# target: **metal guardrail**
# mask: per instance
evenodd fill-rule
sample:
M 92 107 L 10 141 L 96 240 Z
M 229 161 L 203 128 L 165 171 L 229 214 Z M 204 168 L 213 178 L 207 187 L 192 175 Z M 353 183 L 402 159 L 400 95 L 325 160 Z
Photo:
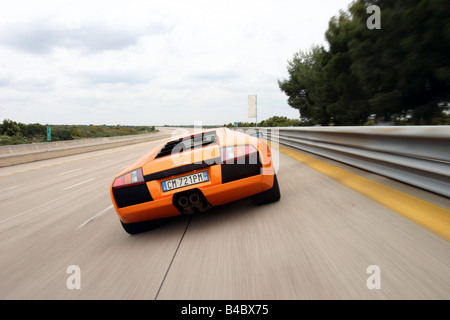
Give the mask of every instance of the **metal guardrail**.
M 250 129 L 262 133 L 264 138 L 271 140 L 278 140 L 279 144 L 302 150 L 338 161 L 378 174 L 410 184 L 450 198 L 450 126 L 376 126 L 374 127 L 294 127 L 252 128 Z M 240 128 L 245 130 L 249 128 Z

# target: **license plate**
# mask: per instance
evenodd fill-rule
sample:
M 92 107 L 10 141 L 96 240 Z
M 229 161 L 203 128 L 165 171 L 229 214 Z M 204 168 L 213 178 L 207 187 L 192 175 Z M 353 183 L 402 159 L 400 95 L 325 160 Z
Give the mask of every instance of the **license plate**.
M 209 181 L 209 179 L 207 171 L 202 171 L 204 172 L 200 172 L 193 174 L 184 176 L 168 180 L 162 182 L 162 188 L 163 192 L 172 190 L 204 182 Z

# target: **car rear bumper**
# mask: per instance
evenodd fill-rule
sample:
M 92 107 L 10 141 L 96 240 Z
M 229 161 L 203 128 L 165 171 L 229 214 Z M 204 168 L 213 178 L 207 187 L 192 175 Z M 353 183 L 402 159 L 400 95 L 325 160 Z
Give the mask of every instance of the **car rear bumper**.
M 225 183 L 214 183 L 215 177 L 208 183 L 194 185 L 189 188 L 185 188 L 177 192 L 176 191 L 164 194 L 157 190 L 155 193 L 155 184 L 160 182 L 154 181 L 146 183 L 149 190 L 153 190 L 151 201 L 123 207 L 119 207 L 113 195 L 113 190 L 111 190 L 112 199 L 117 213 L 120 219 L 123 223 L 131 223 L 171 217 L 183 214 L 174 203 L 174 196 L 181 192 L 189 192 L 189 190 L 200 192 L 211 206 L 216 206 L 249 197 L 269 189 L 273 186 L 273 167 L 261 167 L 261 174 L 251 176 Z M 217 170 L 220 170 L 220 165 L 210 167 L 208 171 L 211 177 L 218 173 Z

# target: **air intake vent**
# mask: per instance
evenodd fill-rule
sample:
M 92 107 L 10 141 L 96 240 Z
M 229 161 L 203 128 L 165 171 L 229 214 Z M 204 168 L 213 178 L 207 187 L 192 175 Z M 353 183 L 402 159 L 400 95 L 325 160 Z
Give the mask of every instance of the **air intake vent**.
M 205 146 L 216 142 L 216 135 L 215 131 L 209 131 L 211 132 L 206 132 L 199 134 L 186 137 L 176 140 L 168 142 L 158 153 L 155 158 L 158 158 L 173 154 L 182 152 Z
M 182 139 L 174 141 L 172 141 L 167 143 L 159 152 L 156 157 L 157 158 L 163 157 L 171 154 L 173 150 L 175 147 L 180 148 L 178 147 L 177 147 L 181 142 L 182 144 Z

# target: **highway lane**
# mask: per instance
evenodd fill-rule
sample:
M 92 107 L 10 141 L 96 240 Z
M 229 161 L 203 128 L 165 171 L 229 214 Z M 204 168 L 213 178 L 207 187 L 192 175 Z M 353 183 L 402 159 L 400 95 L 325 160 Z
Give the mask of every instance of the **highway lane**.
M 282 196 L 280 202 L 256 207 L 247 199 L 219 207 L 198 215 L 177 217 L 165 220 L 154 230 L 133 236 L 124 232 L 111 205 L 109 185 L 117 172 L 161 141 L 146 143 L 4 168 L 0 168 L 0 299 L 450 299 L 450 248 L 449 241 L 286 155 L 280 154 L 278 175 Z M 66 268 L 76 264 L 81 270 L 81 289 L 69 290 L 66 284 L 69 275 Z M 367 267 L 377 265 L 380 271 L 381 289 L 367 288 Z M 449 199 L 425 195 L 424 198 L 434 199 L 445 207 Z
M 156 281 L 144 289 L 142 298 L 153 298 L 156 293 L 153 288 L 157 288 L 178 243 L 177 226 L 173 227 L 169 237 L 159 236 L 159 231 L 149 234 L 149 247 L 143 242 L 136 243 L 124 232 L 113 209 L 109 194 L 109 186 L 113 177 L 125 166 L 155 146 L 159 141 L 86 154 L 43 161 L 34 163 L 34 168 L 29 164 L 7 168 L 2 168 L 1 189 L 7 189 L 0 197 L 0 254 L 1 258 L 0 297 L 5 299 L 56 299 L 115 298 L 131 296 L 126 290 L 134 291 L 144 277 L 150 277 Z M 66 272 L 69 265 L 78 265 L 82 272 L 83 287 L 79 292 L 67 290 L 66 281 L 69 276 Z M 138 262 L 133 257 L 142 256 L 142 249 L 152 253 Z M 183 232 L 185 226 L 178 224 L 179 233 Z M 117 252 L 110 252 L 111 248 L 122 248 Z M 129 269 L 131 280 L 124 271 Z M 128 284 L 125 290 L 121 284 Z M 103 212 L 104 216 L 97 216 Z

